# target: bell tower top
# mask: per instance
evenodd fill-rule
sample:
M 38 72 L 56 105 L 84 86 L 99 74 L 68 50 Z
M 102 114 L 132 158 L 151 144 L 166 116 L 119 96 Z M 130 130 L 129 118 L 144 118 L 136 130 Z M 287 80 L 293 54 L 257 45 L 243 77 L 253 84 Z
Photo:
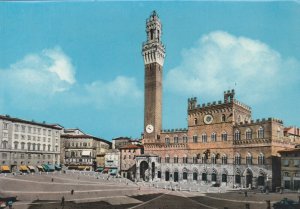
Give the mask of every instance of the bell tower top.
M 146 25 L 147 41 L 143 43 L 142 53 L 144 58 L 144 63 L 147 64 L 153 63 L 157 63 L 163 66 L 165 54 L 165 48 L 161 41 L 162 30 L 162 26 L 159 18 L 156 12 L 157 11 L 153 11 L 150 16 L 146 21 Z

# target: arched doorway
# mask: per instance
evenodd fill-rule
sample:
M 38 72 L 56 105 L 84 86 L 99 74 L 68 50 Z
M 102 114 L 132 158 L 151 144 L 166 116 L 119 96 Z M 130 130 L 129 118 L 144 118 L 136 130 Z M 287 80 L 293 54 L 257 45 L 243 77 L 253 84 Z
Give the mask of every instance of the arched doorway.
M 211 180 L 212 182 L 216 182 L 217 180 L 217 174 L 216 173 L 212 173 L 211 176 Z
M 235 177 L 235 183 L 237 184 L 241 184 L 241 178 L 240 174 L 236 174 Z
M 151 163 L 152 166 L 151 173 L 152 181 L 155 177 L 155 164 L 153 161 L 152 164 Z
M 193 174 L 193 180 L 196 181 L 198 180 L 198 175 L 197 171 L 194 171 Z
M 223 183 L 227 183 L 227 174 L 225 173 L 223 174 L 222 175 L 222 181 Z
M 147 174 L 146 176 L 149 167 L 148 163 L 146 161 L 142 161 L 140 164 L 140 179 L 144 180 L 142 181 L 147 181 L 149 180 Z
M 253 175 L 251 171 L 252 170 L 247 169 L 245 177 L 246 177 L 246 185 L 244 186 L 248 187 L 253 185 L 252 184 Z
M 207 173 L 202 173 L 202 181 L 207 181 Z
M 174 182 L 178 182 L 179 177 L 178 176 L 178 171 L 175 171 L 174 174 Z
M 265 177 L 262 175 L 261 175 L 257 178 L 257 182 L 258 186 L 264 186 L 265 184 Z
M 188 175 L 186 171 L 184 171 L 183 174 L 183 180 L 187 180 Z
M 165 171 L 165 181 L 169 181 L 170 173 L 169 171 Z

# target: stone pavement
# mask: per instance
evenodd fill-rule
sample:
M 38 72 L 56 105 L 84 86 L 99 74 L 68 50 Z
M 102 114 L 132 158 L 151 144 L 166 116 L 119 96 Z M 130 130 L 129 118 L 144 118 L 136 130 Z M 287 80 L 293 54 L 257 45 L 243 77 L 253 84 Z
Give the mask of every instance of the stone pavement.
M 165 182 L 143 183 L 135 183 L 123 178 L 112 178 L 107 175 L 91 172 L 77 172 L 69 171 L 65 174 L 60 172 L 18 176 L 8 175 L 0 175 L 0 196 L 18 196 L 18 202 L 14 203 L 14 209 L 68 209 L 87 208 L 91 209 L 95 208 L 116 209 L 128 208 L 147 209 L 163 209 L 167 208 L 172 209 L 188 208 L 211 209 L 224 209 L 225 206 L 231 209 L 244 209 L 246 203 L 250 204 L 250 209 L 266 209 L 266 199 L 275 202 L 285 197 L 298 201 L 298 193 L 280 194 L 276 194 L 272 193 L 268 194 L 255 193 L 255 191 L 249 191 L 246 198 L 243 191 L 231 191 L 227 188 L 210 187 L 207 185 L 193 185 Z M 61 199 L 63 195 L 65 198 L 65 207 L 61 206 Z M 71 190 L 74 190 L 74 195 L 71 194 Z

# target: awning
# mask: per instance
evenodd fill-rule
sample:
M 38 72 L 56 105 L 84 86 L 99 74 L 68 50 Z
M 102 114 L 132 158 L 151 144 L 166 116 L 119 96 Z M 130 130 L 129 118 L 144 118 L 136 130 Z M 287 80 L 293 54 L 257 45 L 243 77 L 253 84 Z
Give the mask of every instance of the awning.
M 78 166 L 79 171 L 80 170 L 83 170 L 87 167 L 85 166 Z
M 4 165 L 5 166 L 1 166 L 1 171 L 10 171 L 9 167 Z
M 48 165 L 47 164 L 43 164 L 42 166 L 45 171 L 48 171 L 49 169 Z
M 28 170 L 27 166 L 21 165 L 20 168 L 21 171 L 28 171 Z
M 47 165 L 49 169 L 49 171 L 54 171 L 55 170 L 54 165 L 51 164 L 47 164 Z
M 55 165 L 55 169 L 57 170 L 61 170 L 61 167 L 59 165 Z
M 83 150 L 85 151 L 82 151 L 82 156 L 90 156 L 91 152 L 92 151 L 87 150 Z
M 109 170 L 109 168 L 104 168 L 103 173 L 107 173 Z
M 38 164 L 37 168 L 42 169 L 43 169 L 43 167 L 39 165 Z
M 26 166 L 31 170 L 35 170 L 35 168 L 34 167 L 29 165 L 30 166 Z
M 117 169 L 111 169 L 110 172 L 110 174 L 116 174 L 117 173 Z
M 105 169 L 102 167 L 98 167 L 96 170 L 96 171 L 101 172 Z

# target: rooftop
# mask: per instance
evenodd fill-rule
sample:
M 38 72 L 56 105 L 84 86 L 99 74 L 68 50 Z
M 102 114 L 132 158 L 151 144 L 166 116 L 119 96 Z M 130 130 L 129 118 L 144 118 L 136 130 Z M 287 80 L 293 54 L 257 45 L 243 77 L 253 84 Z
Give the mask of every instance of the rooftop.
M 0 119 L 9 121 L 17 123 L 22 123 L 27 124 L 40 126 L 44 127 L 49 128 L 60 130 L 62 129 L 60 125 L 59 127 L 57 124 L 46 124 L 45 122 L 39 123 L 41 122 L 35 122 L 34 120 L 30 121 L 22 119 L 10 117 L 9 115 L 0 115 Z
M 61 138 L 72 139 L 79 139 L 77 138 L 84 139 L 93 139 L 99 141 L 105 142 L 106 143 L 111 144 L 111 142 L 107 141 L 107 140 L 96 137 L 90 135 L 84 134 L 86 135 L 76 135 L 65 134 L 61 135 Z

